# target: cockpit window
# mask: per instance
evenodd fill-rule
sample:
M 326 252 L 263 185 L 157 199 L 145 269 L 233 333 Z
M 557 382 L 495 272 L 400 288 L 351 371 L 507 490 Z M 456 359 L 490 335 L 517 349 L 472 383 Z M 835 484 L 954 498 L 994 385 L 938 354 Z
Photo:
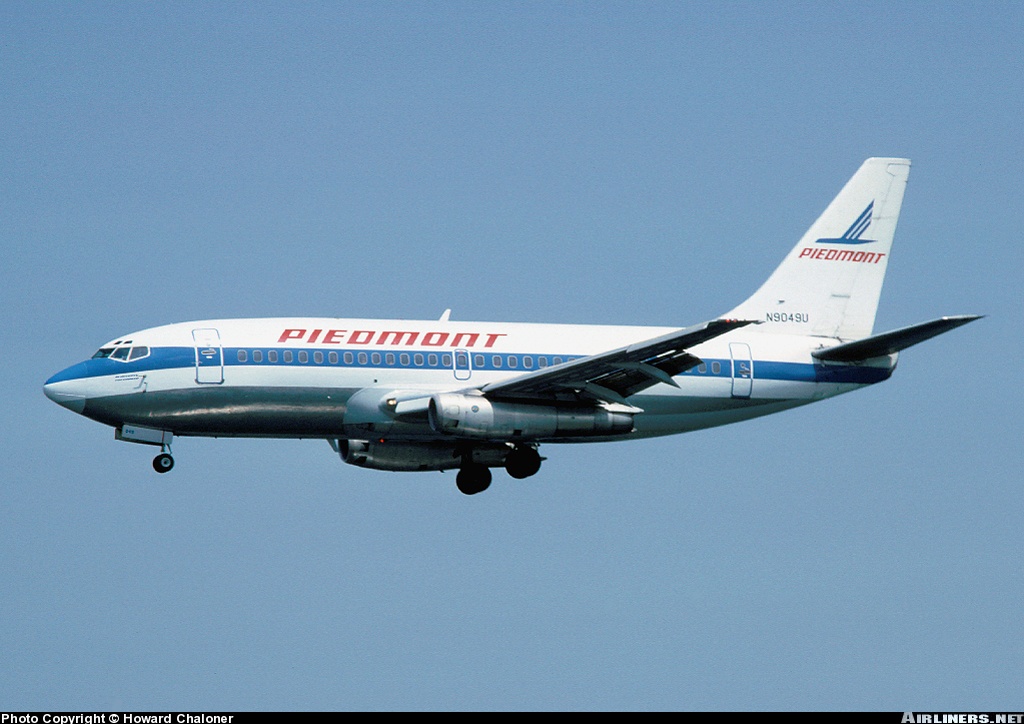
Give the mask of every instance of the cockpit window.
M 149 356 L 151 352 L 150 348 L 145 345 L 133 345 L 131 340 L 126 340 L 120 343 L 115 343 L 111 346 L 101 348 L 93 355 L 93 359 L 109 359 L 124 362 L 137 361 Z

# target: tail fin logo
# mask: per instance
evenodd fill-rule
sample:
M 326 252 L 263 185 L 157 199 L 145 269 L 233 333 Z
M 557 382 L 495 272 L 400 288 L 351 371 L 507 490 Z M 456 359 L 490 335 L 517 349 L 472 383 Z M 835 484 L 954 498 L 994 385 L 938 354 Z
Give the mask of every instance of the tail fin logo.
M 861 238 L 871 224 L 873 207 L 873 200 L 840 238 L 820 238 L 814 243 L 821 244 L 836 244 L 855 245 L 872 243 L 876 240 Z

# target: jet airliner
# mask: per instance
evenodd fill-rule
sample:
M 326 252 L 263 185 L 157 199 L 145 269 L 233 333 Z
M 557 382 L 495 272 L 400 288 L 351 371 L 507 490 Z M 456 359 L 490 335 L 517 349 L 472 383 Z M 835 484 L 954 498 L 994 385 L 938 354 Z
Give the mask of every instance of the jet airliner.
M 455 484 L 465 494 L 480 493 L 491 484 L 491 468 L 504 467 L 512 478 L 526 478 L 540 471 L 542 444 L 610 441 L 669 435 L 736 422 L 786 410 L 886 380 L 893 373 L 901 350 L 979 318 L 975 315 L 949 316 L 874 335 L 874 320 L 910 168 L 906 158 L 870 158 L 860 168 L 762 286 L 751 297 L 721 317 L 683 328 L 471 322 L 451 321 L 448 311 L 434 321 L 323 318 L 217 319 L 165 325 L 123 335 L 101 346 L 94 356 L 54 375 L 43 385 L 46 396 L 70 410 L 114 428 L 115 439 L 161 447 L 152 465 L 160 473 L 172 469 L 171 443 L 176 436 L 325 438 L 345 463 L 383 471 L 458 471 Z

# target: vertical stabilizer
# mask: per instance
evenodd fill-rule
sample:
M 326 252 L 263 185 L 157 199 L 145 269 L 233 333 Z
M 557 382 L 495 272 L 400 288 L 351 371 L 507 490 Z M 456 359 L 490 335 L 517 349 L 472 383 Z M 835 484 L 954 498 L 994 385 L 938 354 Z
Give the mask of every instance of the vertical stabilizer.
M 871 334 L 910 168 L 910 160 L 895 158 L 869 158 L 858 170 L 776 270 L 754 295 L 726 315 L 726 317 L 762 321 L 764 331 L 833 337 L 847 340 L 861 339 Z

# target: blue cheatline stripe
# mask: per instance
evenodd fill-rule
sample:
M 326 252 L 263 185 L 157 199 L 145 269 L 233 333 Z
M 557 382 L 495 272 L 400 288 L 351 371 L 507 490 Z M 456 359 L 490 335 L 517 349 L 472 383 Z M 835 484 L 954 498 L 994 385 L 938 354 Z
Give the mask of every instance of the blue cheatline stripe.
M 453 354 L 452 350 L 429 352 L 370 351 L 363 349 L 344 349 L 332 350 L 287 348 L 293 353 L 291 361 L 284 361 L 285 348 L 225 348 L 223 354 L 225 367 L 282 367 L 364 369 L 391 369 L 453 371 L 451 363 L 443 364 L 444 356 Z M 871 384 L 887 379 L 892 371 L 887 368 L 755 360 L 753 362 L 754 380 Z M 167 348 L 152 348 L 149 357 L 130 362 L 107 359 L 91 359 L 73 366 L 51 377 L 47 382 L 169 369 L 195 368 L 195 350 L 191 347 L 171 347 Z M 497 353 L 471 353 L 472 370 L 486 372 L 528 373 L 537 370 L 540 356 L 546 357 L 549 364 L 557 357 L 565 361 L 579 359 L 581 355 L 532 355 Z M 731 378 L 731 359 L 705 359 L 702 368 L 696 366 L 682 374 L 688 377 Z M 267 362 L 267 353 L 272 350 L 278 353 L 278 362 Z M 251 360 L 254 351 L 262 351 L 263 361 L 258 363 Z M 414 362 L 416 354 L 423 354 L 424 364 L 417 366 Z M 246 352 L 247 362 L 238 362 L 238 351 Z M 318 351 L 323 352 L 323 362 L 317 364 L 314 355 Z M 338 352 L 337 363 L 330 363 L 330 351 Z M 307 351 L 306 363 L 299 361 L 299 351 Z M 526 357 L 533 359 L 533 368 L 524 367 Z M 429 355 L 437 355 L 436 364 L 428 365 Z M 351 353 L 353 362 L 345 362 L 345 353 Z M 366 354 L 366 362 L 359 363 L 359 353 Z M 372 354 L 380 354 L 380 362 L 374 363 Z M 387 364 L 388 355 L 393 355 L 393 364 Z M 402 355 L 409 355 L 403 364 Z M 483 364 L 476 363 L 481 355 Z
M 450 348 L 412 351 L 388 349 L 344 348 L 334 349 L 312 348 L 225 348 L 224 353 L 225 366 L 270 367 L 306 367 L 432 370 L 451 371 L 453 367 L 453 357 L 467 352 Z M 459 363 L 460 370 L 501 371 L 525 373 L 541 369 L 540 358 L 546 359 L 545 366 L 554 366 L 556 358 L 560 363 L 578 359 L 582 355 L 531 355 L 468 351 L 468 364 Z M 268 358 L 270 351 L 277 352 L 277 361 L 271 362 Z M 263 358 L 258 362 L 253 360 L 253 352 L 260 352 Z M 239 352 L 245 352 L 245 361 L 239 361 Z M 331 353 L 337 354 L 337 361 L 331 362 Z M 291 353 L 291 360 L 285 360 L 285 352 Z M 416 364 L 417 357 L 422 358 L 422 364 Z M 322 355 L 317 362 L 317 352 Z
M 754 360 L 754 380 L 765 379 L 784 381 L 869 384 L 883 381 L 892 375 L 891 368 L 884 368 L 861 366 L 840 366 L 817 364 L 765 361 Z
M 165 369 L 195 367 L 195 352 L 193 347 L 168 347 L 164 348 L 150 348 L 150 356 L 130 362 L 123 362 L 106 358 L 90 359 L 72 366 L 58 373 L 47 380 L 47 384 L 66 380 L 115 375 L 125 373 L 134 373 Z

